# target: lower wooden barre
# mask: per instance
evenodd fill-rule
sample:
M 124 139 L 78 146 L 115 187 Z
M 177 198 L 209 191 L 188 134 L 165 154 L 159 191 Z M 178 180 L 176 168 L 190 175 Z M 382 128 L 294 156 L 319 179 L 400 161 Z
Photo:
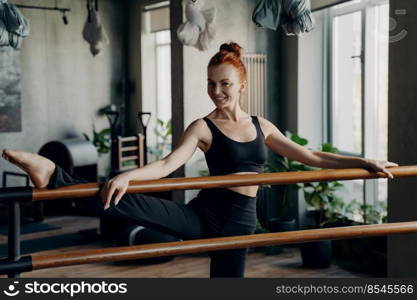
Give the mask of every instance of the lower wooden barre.
M 194 189 L 204 189 L 267 184 L 275 185 L 308 182 L 339 180 L 386 178 L 385 174 L 381 172 L 375 172 L 359 168 L 354 168 L 350 169 L 331 169 L 312 171 L 282 172 L 274 173 L 248 174 L 238 174 L 217 176 L 178 178 L 170 178 L 153 180 L 135 181 L 131 181 L 126 193 L 142 193 Z M 75 198 L 95 196 L 99 196 L 100 184 L 94 183 L 84 184 L 69 186 L 51 190 L 47 189 L 33 189 L 32 194 L 33 200 L 43 200 L 65 198 Z M 417 176 L 417 165 L 412 166 L 404 166 L 389 168 L 394 177 L 404 177 Z
M 320 229 L 305 230 L 277 233 L 269 233 L 227 237 L 192 240 L 177 242 L 161 243 L 127 247 L 117 247 L 101 249 L 77 251 L 69 253 L 50 255 L 32 255 L 32 264 L 33 270 L 83 264 L 107 262 L 175 255 L 240 248 L 279 245 L 309 242 L 323 240 L 346 239 L 372 236 L 389 235 L 409 233 L 417 233 L 417 221 L 405 222 L 383 224 L 354 226 Z

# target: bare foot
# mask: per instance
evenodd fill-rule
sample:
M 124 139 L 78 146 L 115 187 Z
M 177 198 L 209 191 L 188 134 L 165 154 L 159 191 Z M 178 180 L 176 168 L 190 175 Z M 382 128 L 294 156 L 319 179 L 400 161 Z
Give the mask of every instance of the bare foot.
M 47 186 L 49 182 L 50 178 L 54 171 L 56 167 L 54 163 L 50 160 L 44 157 L 37 154 L 26 152 L 16 151 L 9 149 L 4 149 L 2 154 L 3 158 L 9 161 L 17 166 L 27 173 L 36 187 L 39 188 L 43 188 Z

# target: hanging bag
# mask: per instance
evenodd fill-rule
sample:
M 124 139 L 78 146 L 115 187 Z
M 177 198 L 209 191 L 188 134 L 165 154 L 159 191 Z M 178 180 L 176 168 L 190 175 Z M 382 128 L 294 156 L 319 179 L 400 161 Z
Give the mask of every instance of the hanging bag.
M 310 8 L 310 0 L 260 0 L 257 4 L 253 12 L 252 18 L 253 22 L 259 26 L 274 30 L 277 30 L 281 24 L 287 35 L 300 35 L 305 32 L 310 32 L 313 28 L 313 21 Z
M 0 46 L 11 46 L 16 49 L 21 48 L 22 38 L 28 36 L 30 32 L 30 25 L 28 19 L 26 19 L 16 6 L 12 4 L 8 4 L 6 0 L 1 0 L 0 5 Z

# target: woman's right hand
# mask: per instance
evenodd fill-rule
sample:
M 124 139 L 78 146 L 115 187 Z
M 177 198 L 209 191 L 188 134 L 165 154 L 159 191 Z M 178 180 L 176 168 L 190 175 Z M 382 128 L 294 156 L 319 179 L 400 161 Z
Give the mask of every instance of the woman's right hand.
M 367 159 L 367 163 L 368 167 L 372 169 L 376 172 L 381 172 L 385 173 L 386 177 L 392 179 L 394 178 L 391 172 L 390 173 L 387 169 L 391 167 L 398 167 L 398 164 L 396 163 L 383 160 L 381 160 Z
M 129 185 L 130 180 L 126 174 L 121 174 L 119 175 L 114 177 L 106 182 L 101 192 L 101 196 L 104 207 L 104 209 L 108 209 L 110 206 L 111 201 L 114 195 L 114 204 L 117 205 L 126 191 Z

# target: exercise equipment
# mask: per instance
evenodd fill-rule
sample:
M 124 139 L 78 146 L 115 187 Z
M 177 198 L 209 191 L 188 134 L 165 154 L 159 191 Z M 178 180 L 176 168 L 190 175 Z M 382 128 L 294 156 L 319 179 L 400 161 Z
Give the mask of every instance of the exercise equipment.
M 23 201 L 33 201 L 54 200 L 65 198 L 99 196 L 100 183 L 75 185 L 51 190 L 26 187 L 0 189 L 0 202 L 7 202 L 9 206 L 9 257 L 0 261 L 0 274 L 6 274 L 10 277 L 17 277 L 20 273 L 33 270 L 91 263 L 137 259 L 240 248 L 290 244 L 332 239 L 344 239 L 383 235 L 389 235 L 411 233 L 417 233 L 417 221 L 370 225 L 363 225 L 333 228 L 294 231 L 290 232 L 270 233 L 193 240 L 126 247 L 116 247 L 101 249 L 76 251 L 68 253 L 50 255 L 36 254 L 20 257 L 20 233 L 19 204 Z M 274 185 L 307 182 L 380 178 L 386 177 L 385 173 L 369 171 L 365 169 L 353 168 L 348 169 L 252 174 L 239 174 L 218 176 L 183 178 L 173 178 L 132 182 L 129 186 L 127 193 L 141 193 L 190 189 L 201 189 L 238 186 L 270 184 Z M 401 166 L 389 169 L 395 178 L 417 176 L 417 166 Z

